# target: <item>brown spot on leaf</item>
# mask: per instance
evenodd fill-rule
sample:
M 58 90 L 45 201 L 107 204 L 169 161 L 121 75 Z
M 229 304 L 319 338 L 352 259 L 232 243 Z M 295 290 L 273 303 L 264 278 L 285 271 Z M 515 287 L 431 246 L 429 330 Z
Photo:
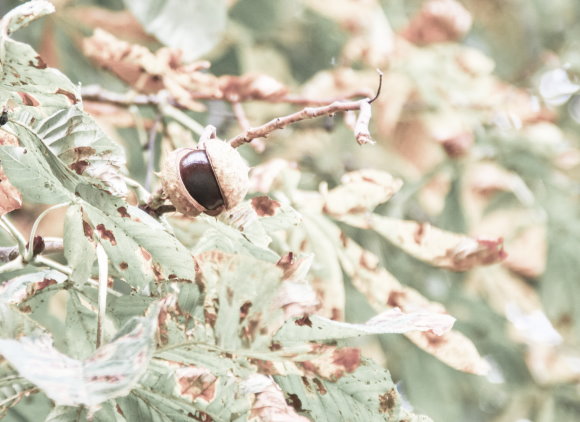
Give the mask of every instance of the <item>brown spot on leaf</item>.
M 56 94 L 58 94 L 66 96 L 71 103 L 72 104 L 77 104 L 78 102 L 78 100 L 74 93 L 59 88 L 55 93 Z
M 126 270 L 128 268 L 128 264 L 125 262 L 121 262 L 119 265 L 120 269 L 122 270 Z
M 252 305 L 253 304 L 249 301 L 246 301 L 240 308 L 240 322 L 242 322 L 247 316 Z
M 155 263 L 152 265 L 152 269 L 157 281 L 160 281 L 164 279 L 164 277 L 162 273 L 160 264 L 159 263 Z
M 304 315 L 304 316 L 300 318 L 295 320 L 295 324 L 299 326 L 305 326 L 312 327 L 312 323 L 308 315 Z
M 82 225 L 83 223 L 83 229 L 85 237 L 86 237 L 91 240 L 93 240 L 93 234 L 94 236 L 93 229 L 87 222 L 83 220 Z
M 425 223 L 418 223 L 417 227 L 413 236 L 415 243 L 416 243 L 420 245 L 422 242 L 425 235 L 427 231 L 427 224 Z
M 84 160 L 79 160 L 69 165 L 69 167 L 79 175 L 82 175 L 86 169 L 90 164 L 88 161 Z
M 129 218 L 131 217 L 129 213 L 127 212 L 127 208 L 123 206 L 117 208 L 117 210 L 121 216 L 121 217 L 125 218 Z
M 114 247 L 117 243 L 115 237 L 112 231 L 108 230 L 102 223 L 96 226 L 97 231 L 98 231 L 101 238 L 108 240 Z
M 280 202 L 273 200 L 266 196 L 260 196 L 252 198 L 251 203 L 258 216 L 271 216 L 275 215 L 276 211 L 280 206 Z
M 390 413 L 395 408 L 396 404 L 397 393 L 396 393 L 395 389 L 392 389 L 387 392 L 379 396 L 379 411 L 382 413 Z
M 36 107 L 40 105 L 39 101 L 33 96 L 32 95 L 25 92 L 17 92 L 20 97 L 24 106 L 32 106 Z
M 36 63 L 31 60 L 30 60 L 28 64 L 33 67 L 39 69 L 46 69 L 47 67 L 47 65 L 40 56 L 37 56 L 35 57 Z
M 292 393 L 290 393 L 286 399 L 287 404 L 291 406 L 298 412 L 303 412 L 301 401 L 297 395 Z
M 283 348 L 282 347 L 282 346 L 279 342 L 273 341 L 272 342 L 269 348 L 270 348 L 271 351 L 277 351 Z
M 426 331 L 422 333 L 428 341 L 429 345 L 433 347 L 437 347 L 441 345 L 447 341 L 445 336 L 443 335 L 441 336 L 436 334 L 431 331 Z
M 206 369 L 205 368 L 189 367 L 184 367 L 176 371 L 177 380 L 180 390 L 180 395 L 190 400 L 202 399 L 207 402 L 211 402 L 215 397 L 216 387 L 215 385 L 217 378 Z
M 343 320 L 342 319 L 342 311 L 338 308 L 332 308 L 331 311 L 331 319 L 337 321 Z
M 211 312 L 206 309 L 205 311 L 204 309 L 204 314 L 205 322 L 211 326 L 212 327 L 214 327 L 216 322 L 217 316 L 215 313 Z
M 119 405 L 117 403 L 116 408 L 117 413 L 121 415 L 122 416 L 124 416 L 124 413 Z
M 319 394 L 322 395 L 326 394 L 327 392 L 327 390 L 322 382 L 318 378 L 314 378 L 313 381 Z
M 304 385 L 307 391 L 311 393 L 313 392 L 313 390 L 308 378 L 309 377 L 302 376 L 301 378 L 302 382 Z
M 43 281 L 40 282 L 36 284 L 35 292 L 37 292 L 51 285 L 53 285 L 57 283 L 57 281 L 53 279 L 44 278 Z
M 387 300 L 387 305 L 391 306 L 392 307 L 398 307 L 403 308 L 402 304 L 403 304 L 405 299 L 407 295 L 406 292 L 398 290 L 395 290 L 391 291 Z
M 360 354 L 360 349 L 356 348 L 342 348 L 334 351 L 333 356 L 333 361 L 335 364 L 344 368 L 346 372 L 352 372 L 357 369 L 360 364 L 361 355 Z

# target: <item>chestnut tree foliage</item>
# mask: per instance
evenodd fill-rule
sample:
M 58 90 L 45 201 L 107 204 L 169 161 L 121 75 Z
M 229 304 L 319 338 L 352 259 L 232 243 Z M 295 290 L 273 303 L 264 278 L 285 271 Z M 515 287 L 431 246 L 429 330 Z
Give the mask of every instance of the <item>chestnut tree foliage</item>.
M 61 1 L 35 0 L 0 4 L 0 316 L 0 415 L 9 421 L 395 421 L 574 421 L 580 417 L 578 349 L 577 223 L 579 150 L 572 133 L 578 118 L 574 55 L 548 31 L 534 33 L 535 48 L 557 51 L 563 58 L 542 61 L 526 50 L 508 65 L 503 62 L 519 45 L 497 43 L 497 30 L 508 27 L 517 40 L 519 26 L 503 22 L 479 0 L 378 1 L 252 0 L 143 0 Z M 215 216 L 178 214 L 164 190 L 160 163 L 176 148 L 192 148 L 215 127 L 220 142 L 228 142 L 250 163 L 249 192 L 241 203 Z M 529 14 L 546 12 L 534 4 Z

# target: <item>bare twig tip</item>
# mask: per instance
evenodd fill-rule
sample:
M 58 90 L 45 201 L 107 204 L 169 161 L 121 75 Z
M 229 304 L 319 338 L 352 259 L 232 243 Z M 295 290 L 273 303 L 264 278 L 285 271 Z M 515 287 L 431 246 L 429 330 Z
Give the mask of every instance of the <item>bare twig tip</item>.
M 383 72 L 379 69 L 377 68 L 376 70 L 379 76 L 379 83 L 375 97 L 369 100 L 368 101 L 369 104 L 372 104 L 379 96 L 381 92 L 383 77 Z

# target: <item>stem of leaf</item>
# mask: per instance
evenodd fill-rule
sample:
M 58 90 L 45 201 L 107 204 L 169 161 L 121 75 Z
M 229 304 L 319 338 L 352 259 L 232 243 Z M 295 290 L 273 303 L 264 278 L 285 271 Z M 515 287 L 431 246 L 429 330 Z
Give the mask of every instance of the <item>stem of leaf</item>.
M 23 257 L 19 256 L 17 258 L 0 266 L 0 273 L 2 273 L 16 270 L 20 269 L 24 267 L 23 263 L 22 258 Z
M 26 239 L 21 233 L 10 221 L 5 215 L 0 217 L 0 226 L 17 242 L 20 255 L 24 257 L 26 254 Z
M 182 125 L 198 135 L 202 134 L 205 128 L 199 123 L 180 110 L 168 104 L 163 104 L 159 106 L 160 112 L 165 116 L 169 117 L 175 120 Z
M 98 312 L 97 331 L 96 346 L 98 349 L 101 345 L 103 338 L 104 325 L 103 322 L 106 310 L 108 275 L 108 258 L 106 253 L 101 244 L 97 244 L 96 249 L 97 260 L 99 272 L 98 301 Z
M 33 225 L 30 233 L 28 245 L 28 249 L 24 258 L 26 262 L 32 261 L 34 253 L 34 249 L 33 245 L 37 230 L 40 223 L 45 216 L 52 211 L 69 205 L 68 201 L 67 203 L 63 203 L 55 205 L 50 207 L 45 210 L 38 216 Z

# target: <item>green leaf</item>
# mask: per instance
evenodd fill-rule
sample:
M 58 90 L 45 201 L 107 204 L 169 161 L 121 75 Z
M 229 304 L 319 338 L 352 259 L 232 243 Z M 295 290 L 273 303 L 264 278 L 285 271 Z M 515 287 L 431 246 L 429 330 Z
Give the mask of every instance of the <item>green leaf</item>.
M 86 359 L 94 352 L 97 335 L 97 319 L 95 311 L 88 308 L 81 301 L 81 296 L 74 289 L 68 289 L 69 293 L 65 323 L 66 328 L 65 335 L 67 346 L 67 354 L 76 359 Z
M 225 28 L 227 15 L 225 0 L 125 0 L 125 5 L 134 14 L 144 27 L 147 32 L 153 35 L 166 46 L 181 49 L 186 59 L 191 60 L 195 59 L 210 51 L 220 39 Z
M 29 114 L 20 114 L 18 119 L 21 124 L 32 130 L 35 134 L 69 168 L 91 183 L 118 196 L 126 195 L 127 189 L 120 171 L 125 164 L 123 148 L 106 136 L 91 117 L 75 106 L 59 110 L 42 121 L 38 121 Z
M 98 349 L 89 359 L 82 361 L 73 359 L 59 352 L 52 346 L 50 336 L 23 337 L 18 340 L 0 339 L 0 353 L 20 374 L 38 387 L 58 405 L 70 406 L 83 405 L 93 407 L 110 399 L 128 394 L 146 371 L 155 346 L 154 334 L 157 328 L 157 319 L 161 306 L 158 302 L 150 308 L 148 317 L 135 317 L 125 325 L 111 342 Z
M 43 270 L 33 273 L 25 274 L 11 279 L 0 286 L 0 303 L 9 304 L 19 304 L 37 292 L 50 285 L 63 283 L 68 277 L 64 274 L 55 270 Z
M 400 405 L 400 398 L 388 372 L 372 362 L 365 359 L 360 367 L 354 372 L 343 376 L 335 382 L 309 377 L 301 377 L 297 375 L 281 376 L 273 377 L 285 393 L 288 401 L 298 412 L 317 422 L 352 421 L 381 421 L 399 421 Z
M 73 271 L 70 278 L 81 285 L 84 284 L 91 275 L 94 262 L 96 258 L 95 243 L 93 239 L 89 239 L 85 231 L 87 223 L 83 220 L 82 209 L 79 205 L 73 205 L 68 208 L 65 219 L 63 240 L 64 244 L 64 254 L 70 267 Z
M 0 57 L 2 64 L 0 71 L 0 105 L 5 105 L 9 100 L 23 107 L 29 112 L 41 119 L 57 110 L 69 107 L 77 103 L 80 99 L 77 88 L 66 76 L 56 69 L 48 68 L 37 53 L 29 45 L 9 39 L 4 39 L 4 60 Z

